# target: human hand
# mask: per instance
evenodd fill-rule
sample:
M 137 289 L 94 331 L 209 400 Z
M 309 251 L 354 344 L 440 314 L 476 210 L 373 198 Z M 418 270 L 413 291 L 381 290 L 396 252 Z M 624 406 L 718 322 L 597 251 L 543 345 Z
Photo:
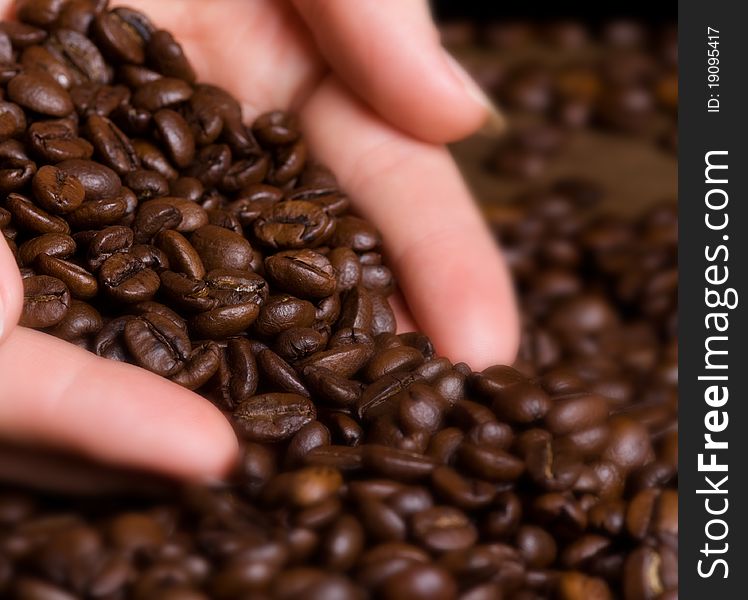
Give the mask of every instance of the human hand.
M 334 171 L 359 212 L 382 231 L 386 253 L 399 279 L 405 302 L 398 308 L 400 329 L 419 327 L 431 336 L 439 352 L 477 368 L 513 359 L 518 339 L 518 323 L 509 278 L 500 256 L 450 156 L 440 144 L 464 136 L 481 125 L 489 115 L 478 90 L 459 73 L 442 52 L 424 2 L 393 0 L 326 0 L 320 3 L 309 0 L 160 0 L 132 0 L 126 3 L 147 13 L 156 23 L 172 31 L 193 63 L 200 80 L 222 86 L 241 100 L 247 121 L 268 109 L 283 108 L 297 111 L 315 156 Z M 60 446 L 110 462 L 160 470 L 188 478 L 214 477 L 226 471 L 236 452 L 236 441 L 227 422 L 210 403 L 158 377 L 131 366 L 105 360 L 46 335 L 14 326 L 20 312 L 22 288 L 13 259 L 4 242 L 0 246 L 0 436 Z

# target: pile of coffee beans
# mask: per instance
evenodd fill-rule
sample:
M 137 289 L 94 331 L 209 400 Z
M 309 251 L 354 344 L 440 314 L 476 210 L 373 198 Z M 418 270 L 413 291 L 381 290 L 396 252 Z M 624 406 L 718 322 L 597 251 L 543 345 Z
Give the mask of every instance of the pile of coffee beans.
M 0 488 L 0 596 L 24 600 L 119 599 L 356 599 L 671 600 L 677 597 L 677 432 L 640 417 L 638 388 L 627 387 L 631 373 L 645 377 L 670 365 L 647 335 L 666 335 L 671 304 L 660 302 L 665 284 L 652 283 L 668 264 L 654 261 L 645 272 L 628 251 L 668 250 L 668 215 L 646 218 L 643 224 L 575 227 L 580 189 L 561 186 L 562 202 L 544 199 L 511 225 L 520 239 L 509 245 L 524 293 L 535 293 L 528 314 L 529 342 L 517 367 L 497 366 L 478 372 L 439 356 L 422 333 L 397 334 L 388 298 L 396 284 L 381 257 L 381 237 L 371 225 L 348 213 L 348 200 L 329 171 L 311 161 L 292 115 L 272 111 L 245 127 L 237 101 L 220 88 L 199 84 L 177 41 L 138 12 L 97 1 L 29 0 L 18 9 L 19 22 L 0 23 L 0 82 L 4 91 L 0 109 L 0 225 L 24 276 L 23 322 L 113 360 L 131 362 L 206 396 L 228 415 L 242 442 L 241 460 L 229 484 L 191 488 L 154 499 L 113 498 L 71 499 Z M 624 344 L 616 314 L 617 305 L 630 304 L 633 320 L 662 319 L 662 326 Z M 580 267 L 589 258 L 607 285 L 588 291 Z M 545 265 L 565 273 L 544 285 L 533 283 Z M 608 352 L 620 373 L 594 368 L 600 352 Z M 557 226 L 554 238 L 537 230 Z
M 545 172 L 548 165 L 579 130 L 592 129 L 650 140 L 669 153 L 677 152 L 678 69 L 677 60 L 677 33 L 674 25 L 648 29 L 641 23 L 626 21 L 612 21 L 596 32 L 578 21 L 561 21 L 545 24 L 518 22 L 487 23 L 481 26 L 466 22 L 445 23 L 442 27 L 442 37 L 460 56 L 473 75 L 503 108 L 510 113 L 514 130 L 497 144 L 487 161 L 488 168 L 498 174 L 519 179 L 532 179 Z

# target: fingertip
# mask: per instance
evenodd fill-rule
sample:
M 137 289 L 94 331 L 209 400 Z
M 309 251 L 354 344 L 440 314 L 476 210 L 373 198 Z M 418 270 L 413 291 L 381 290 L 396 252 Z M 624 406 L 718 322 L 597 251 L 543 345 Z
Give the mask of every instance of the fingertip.
M 377 0 L 330 0 L 314 2 L 295 0 L 294 4 L 310 28 L 320 50 L 340 79 L 377 113 L 399 129 L 424 141 L 441 144 L 461 139 L 480 128 L 491 116 L 491 104 L 487 97 L 471 77 L 443 48 L 425 1 Z
M 23 304 L 23 285 L 15 259 L 3 235 L 0 232 L 0 344 L 5 340 L 20 318 Z
M 224 479 L 230 472 L 237 462 L 239 453 L 239 443 L 232 427 L 227 419 L 212 405 L 206 402 L 201 406 L 203 410 L 194 423 L 195 435 L 191 442 L 184 442 L 180 445 L 181 455 L 174 463 L 172 472 L 181 478 L 202 483 L 208 483 Z

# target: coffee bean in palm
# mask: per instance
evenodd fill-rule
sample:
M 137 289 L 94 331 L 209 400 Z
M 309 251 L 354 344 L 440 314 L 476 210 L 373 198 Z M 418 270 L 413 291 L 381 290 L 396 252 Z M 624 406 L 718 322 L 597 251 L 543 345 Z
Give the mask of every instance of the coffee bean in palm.
M 116 12 L 103 11 L 93 20 L 92 31 L 98 44 L 104 53 L 117 62 L 140 64 L 144 62 L 145 57 L 143 40 L 138 30 L 125 20 Z
M 153 119 L 156 132 L 161 139 L 168 155 L 176 166 L 183 168 L 191 164 L 195 156 L 195 141 L 189 125 L 181 115 L 173 110 L 167 109 L 161 109 L 154 114 Z
M 51 77 L 39 71 L 21 73 L 12 79 L 8 84 L 7 92 L 10 100 L 27 109 L 34 112 L 54 117 L 64 117 L 70 114 L 74 108 L 69 93 Z
M 90 160 L 78 159 L 68 159 L 56 164 L 57 168 L 67 175 L 75 178 L 82 184 L 85 191 L 85 199 L 90 201 L 113 197 L 121 188 L 121 181 L 117 174 L 105 165 Z
M 75 130 L 64 120 L 37 121 L 30 125 L 28 133 L 29 146 L 32 153 L 47 161 L 54 163 L 75 159 L 82 160 L 90 159 L 93 153 L 93 146 L 87 139 L 78 136 Z
M 139 168 L 139 159 L 129 139 L 111 120 L 104 116 L 91 115 L 86 122 L 86 127 L 88 131 L 88 136 L 100 158 L 119 175 L 124 175 Z
M 222 269 L 250 270 L 253 252 L 250 243 L 242 236 L 226 229 L 212 225 L 205 225 L 194 232 L 190 239 L 191 243 L 202 259 L 206 270 Z
M 263 244 L 276 249 L 293 249 L 305 247 L 314 247 L 322 243 L 332 234 L 336 224 L 325 211 L 312 203 L 300 201 L 286 201 L 275 204 L 269 208 L 255 221 L 253 226 L 255 235 Z

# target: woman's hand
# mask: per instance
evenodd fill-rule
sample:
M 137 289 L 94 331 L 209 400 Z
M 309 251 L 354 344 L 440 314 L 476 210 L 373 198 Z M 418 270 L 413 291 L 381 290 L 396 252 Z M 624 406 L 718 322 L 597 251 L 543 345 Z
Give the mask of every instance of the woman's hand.
M 129 0 L 126 4 L 144 11 L 156 24 L 170 30 L 183 45 L 201 80 L 224 87 L 241 101 L 246 121 L 269 109 L 297 110 L 314 155 L 333 170 L 359 213 L 381 229 L 388 261 L 398 276 L 403 299 L 398 303 L 398 321 L 403 331 L 417 327 L 430 335 L 440 353 L 476 368 L 513 360 L 518 342 L 518 320 L 509 276 L 501 257 L 453 161 L 442 144 L 465 136 L 496 117 L 479 89 L 442 50 L 424 0 L 160 0 Z M 190 479 L 218 476 L 228 470 L 238 447 L 227 421 L 208 401 L 133 366 L 107 361 L 45 334 L 15 327 L 22 304 L 22 287 L 15 264 L 6 244 L 0 240 L 0 436 L 66 448 L 114 463 L 159 470 Z

